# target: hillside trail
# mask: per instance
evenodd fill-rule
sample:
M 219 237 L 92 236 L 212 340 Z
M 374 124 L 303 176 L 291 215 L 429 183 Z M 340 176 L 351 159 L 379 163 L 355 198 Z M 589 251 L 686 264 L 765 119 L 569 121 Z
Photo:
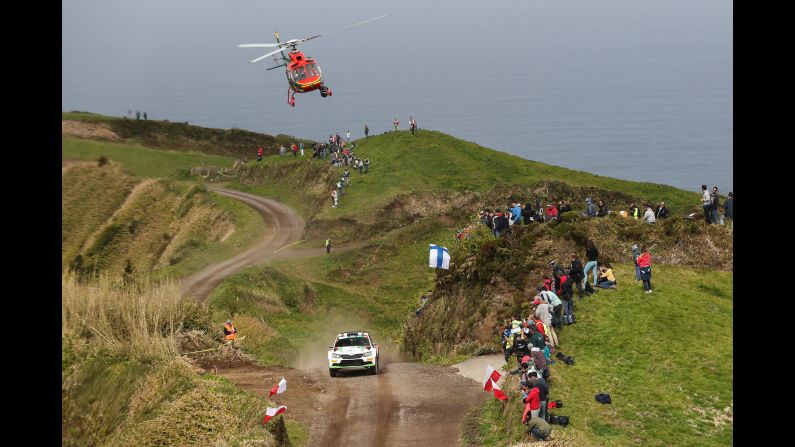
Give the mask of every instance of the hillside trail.
M 257 395 L 267 398 L 268 390 L 284 377 L 288 383 L 287 392 L 269 398 L 288 409 L 283 417 L 300 421 L 310 430 L 306 446 L 395 446 L 416 445 L 453 446 L 462 445 L 460 438 L 463 418 L 472 407 L 488 397 L 474 373 L 466 377 L 455 368 L 406 362 L 394 347 L 382 344 L 378 375 L 373 376 L 363 370 L 344 371 L 334 378 L 329 376 L 326 355 L 330 340 L 319 340 L 304 348 L 294 367 L 266 366 L 243 362 L 219 364 L 199 362 L 199 366 Z M 288 248 L 274 252 L 299 240 L 305 228 L 305 221 L 294 211 L 278 201 L 224 188 L 209 187 L 213 191 L 245 203 L 258 211 L 265 221 L 267 229 L 263 238 L 248 250 L 230 259 L 210 266 L 181 280 L 181 291 L 190 298 L 203 303 L 215 287 L 225 278 L 249 266 L 269 260 L 323 255 L 325 248 L 303 249 Z M 351 326 L 358 325 L 351 319 Z

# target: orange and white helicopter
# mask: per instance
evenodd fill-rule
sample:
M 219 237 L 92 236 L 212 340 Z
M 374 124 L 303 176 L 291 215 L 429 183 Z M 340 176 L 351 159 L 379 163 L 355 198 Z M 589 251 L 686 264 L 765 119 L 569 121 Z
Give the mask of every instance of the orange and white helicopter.
M 283 43 L 279 39 L 278 31 L 275 35 L 277 43 L 253 44 L 242 44 L 237 46 L 243 48 L 269 48 L 278 47 L 278 49 L 250 61 L 252 64 L 272 55 L 277 65 L 267 70 L 275 69 L 281 67 L 286 67 L 286 74 L 289 85 L 287 103 L 295 107 L 294 93 L 304 93 L 319 89 L 321 97 L 332 96 L 332 90 L 324 85 L 322 73 L 320 66 L 313 58 L 307 57 L 300 51 L 296 49 L 299 44 L 341 30 L 383 18 L 385 15 L 377 17 L 303 39 L 293 39 Z

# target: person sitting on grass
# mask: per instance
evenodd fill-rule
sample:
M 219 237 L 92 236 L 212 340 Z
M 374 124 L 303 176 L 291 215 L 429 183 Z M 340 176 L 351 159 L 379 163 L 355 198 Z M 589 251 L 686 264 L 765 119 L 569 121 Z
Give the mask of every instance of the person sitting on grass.
M 613 271 L 612 266 L 608 263 L 603 264 L 605 265 L 600 266 L 600 271 L 599 280 L 597 283 L 597 287 L 608 289 L 616 289 L 616 280 Z
M 541 441 L 547 441 L 551 433 L 552 429 L 550 425 L 543 419 L 539 417 L 533 417 L 526 422 L 528 435 L 534 436 L 537 439 Z

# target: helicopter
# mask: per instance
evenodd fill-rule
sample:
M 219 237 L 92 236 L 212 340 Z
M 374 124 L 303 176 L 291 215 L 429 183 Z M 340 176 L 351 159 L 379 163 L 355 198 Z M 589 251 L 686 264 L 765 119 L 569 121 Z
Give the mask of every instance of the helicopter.
M 288 91 L 287 102 L 290 106 L 295 107 L 295 93 L 305 93 L 319 89 L 321 97 L 333 96 L 332 90 L 324 85 L 322 73 L 320 66 L 313 58 L 305 56 L 302 52 L 297 50 L 298 45 L 307 41 L 345 29 L 372 21 L 380 19 L 387 15 L 373 18 L 324 33 L 301 39 L 294 39 L 284 42 L 279 41 L 279 33 L 275 31 L 276 43 L 254 44 L 239 44 L 238 48 L 269 48 L 278 47 L 278 49 L 250 61 L 251 64 L 271 56 L 277 65 L 266 70 L 271 70 L 282 67 L 286 67 L 286 74 L 289 86 Z

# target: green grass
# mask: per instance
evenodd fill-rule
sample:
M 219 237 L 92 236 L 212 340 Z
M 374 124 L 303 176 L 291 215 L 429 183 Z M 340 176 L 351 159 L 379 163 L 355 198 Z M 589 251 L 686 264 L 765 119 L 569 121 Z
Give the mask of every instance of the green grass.
M 650 446 L 680 445 L 697 446 L 719 446 L 732 444 L 733 424 L 719 418 L 726 407 L 733 414 L 733 328 L 732 273 L 707 271 L 655 265 L 652 280 L 653 294 L 644 294 L 640 283 L 634 282 L 634 267 L 627 265 L 616 266 L 619 289 L 604 290 L 575 304 L 577 323 L 558 332 L 562 352 L 577 359 L 573 367 L 557 361 L 553 367 L 550 383 L 552 399 L 564 401 L 564 409 L 551 412 L 571 416 L 571 425 L 554 429 L 587 441 L 576 445 L 613 446 L 637 445 Z M 480 434 L 485 445 L 504 445 L 507 440 L 518 441 L 526 437 L 521 431 L 521 405 L 516 401 L 501 415 L 497 401 L 488 401 L 480 413 Z M 609 392 L 613 402 L 608 405 L 599 404 L 593 397 L 599 392 Z M 516 378 L 507 377 L 512 384 Z
M 234 222 L 235 232 L 226 240 L 202 245 L 176 264 L 167 267 L 159 271 L 158 274 L 177 278 L 185 276 L 198 271 L 207 266 L 230 258 L 248 249 L 262 237 L 266 230 L 266 226 L 260 215 L 249 206 L 238 201 L 209 191 L 209 199 L 215 206 L 223 212 Z
M 65 137 L 62 137 L 62 159 L 90 160 L 95 161 L 103 154 L 110 160 L 121 164 L 134 175 L 140 177 L 167 178 L 185 178 L 185 171 L 197 166 L 207 166 L 230 167 L 235 159 L 229 156 L 211 155 L 195 152 L 182 152 L 153 149 L 136 144 L 107 142 Z

